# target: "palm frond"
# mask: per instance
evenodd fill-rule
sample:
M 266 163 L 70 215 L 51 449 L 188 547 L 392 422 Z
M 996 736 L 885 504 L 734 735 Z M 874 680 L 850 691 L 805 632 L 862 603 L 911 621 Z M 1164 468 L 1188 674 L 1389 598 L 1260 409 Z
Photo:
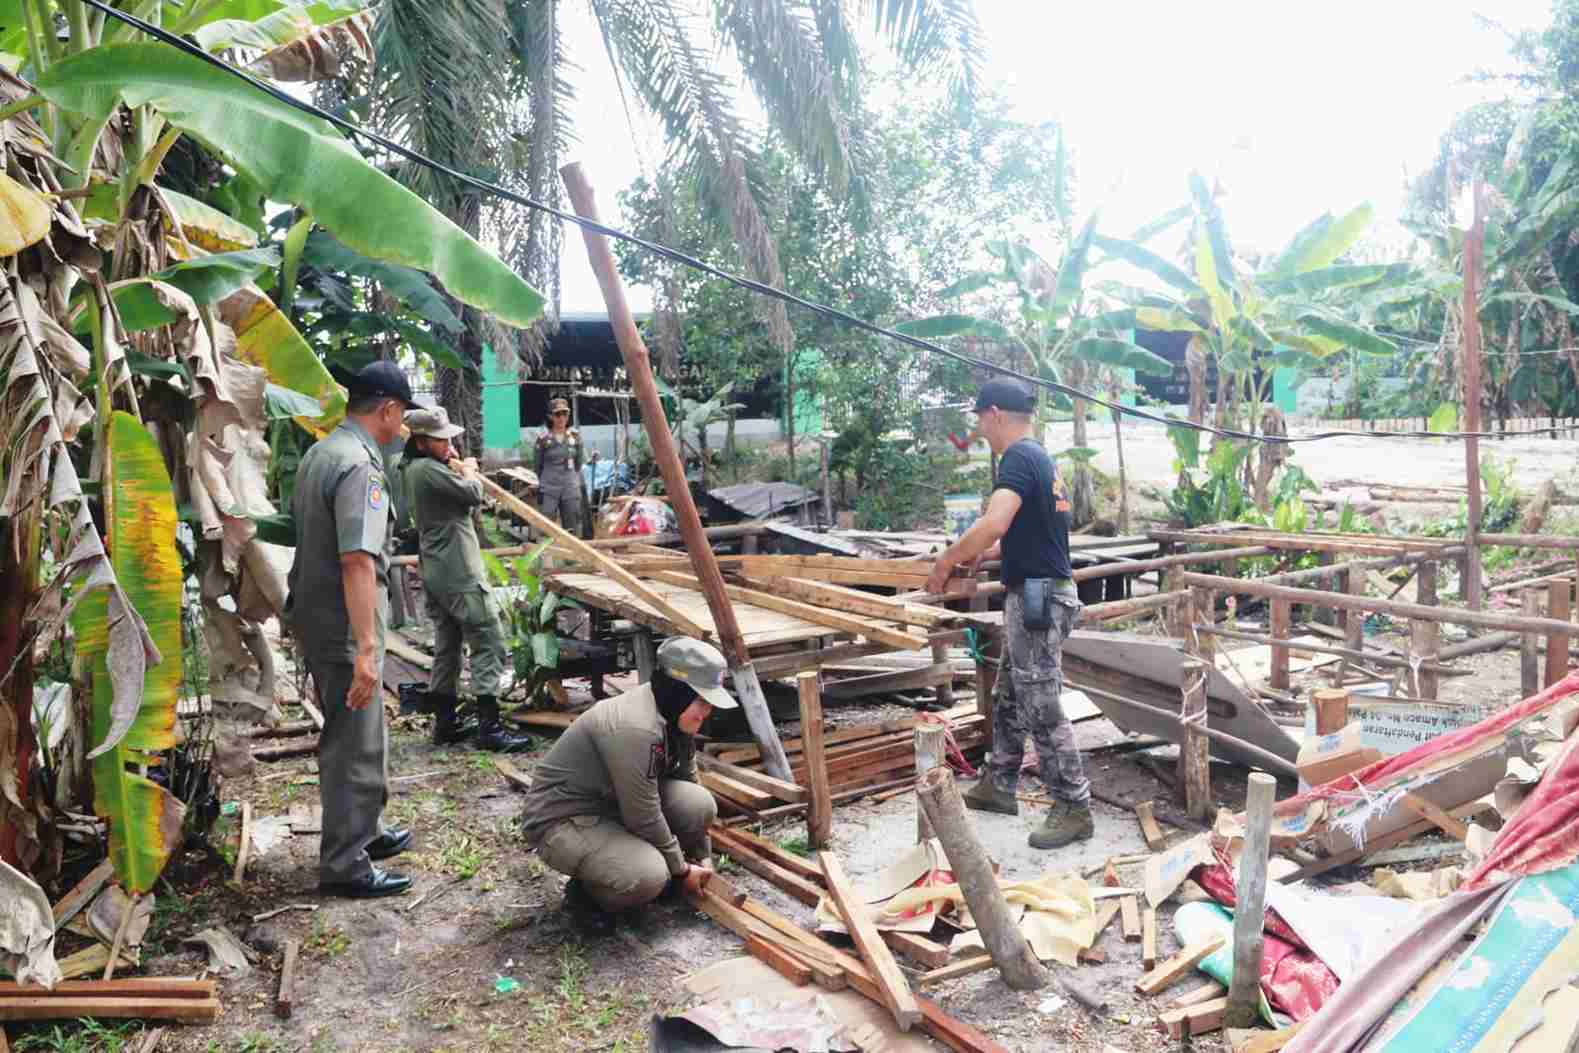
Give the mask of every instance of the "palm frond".
M 982 66 L 986 51 L 984 35 L 976 14 L 974 0 L 861 0 L 860 7 L 871 16 L 875 27 L 904 62 L 914 68 L 941 73 L 948 77 L 952 90 L 964 97 L 975 98 L 980 91 Z M 840 0 L 822 0 L 832 5 Z
M 839 83 L 828 60 L 822 28 L 812 7 L 798 0 L 720 0 L 715 5 L 715 21 L 721 38 L 731 47 L 773 127 L 795 153 L 815 171 L 826 175 L 835 194 L 846 193 L 850 174 L 849 129 Z

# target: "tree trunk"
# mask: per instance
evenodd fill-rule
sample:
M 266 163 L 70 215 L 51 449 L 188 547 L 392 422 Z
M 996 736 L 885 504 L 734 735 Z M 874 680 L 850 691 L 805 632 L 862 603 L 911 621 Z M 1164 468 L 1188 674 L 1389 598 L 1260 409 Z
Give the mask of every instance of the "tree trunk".
M 700 463 L 700 477 L 701 489 L 704 494 L 710 489 L 709 482 L 709 453 L 707 429 L 705 422 L 697 431 L 697 446 Z
M 32 782 L 29 776 L 37 747 L 32 718 L 34 683 L 31 633 L 24 617 L 37 589 L 39 566 L 39 523 L 35 504 L 11 521 L 8 530 L 0 531 L 0 639 L 0 671 L 11 671 L 0 697 L 0 756 L 8 755 L 12 765 L 0 777 L 11 778 L 19 806 L 0 793 L 0 859 L 26 874 L 32 872 L 41 852 L 37 822 L 31 808 Z
M 1189 418 L 1192 423 L 1199 425 L 1205 422 L 1206 411 L 1207 345 L 1202 337 L 1194 337 L 1189 341 L 1186 352 L 1185 362 L 1189 380 Z
M 1071 479 L 1071 527 L 1077 529 L 1090 523 L 1095 517 L 1094 487 L 1091 469 L 1087 459 L 1083 457 L 1077 457 L 1074 462 Z M 1088 408 L 1085 400 L 1077 398 L 1074 402 L 1073 417 L 1073 445 L 1077 448 L 1084 448 L 1088 446 L 1087 418 Z M 1087 371 L 1083 363 L 1072 363 L 1067 371 L 1071 386 L 1079 387 L 1087 380 Z
M 1130 509 L 1128 497 L 1127 478 L 1122 432 L 1123 413 L 1114 408 L 1112 415 L 1114 425 L 1119 474 L 1118 489 L 1119 487 L 1118 530 L 1119 534 L 1128 534 L 1130 527 Z M 1118 403 L 1121 395 L 1116 376 L 1109 390 L 1113 402 Z
M 1281 443 L 1260 443 L 1253 494 L 1257 508 L 1264 513 L 1271 512 L 1270 483 L 1278 469 L 1287 459 L 1287 446 Z M 1287 436 L 1287 430 L 1282 412 L 1271 406 L 1262 416 L 1262 434 L 1270 436 Z
M 796 481 L 796 457 L 794 360 L 793 349 L 785 354 L 784 394 L 785 432 L 787 442 L 788 472 L 791 482 Z

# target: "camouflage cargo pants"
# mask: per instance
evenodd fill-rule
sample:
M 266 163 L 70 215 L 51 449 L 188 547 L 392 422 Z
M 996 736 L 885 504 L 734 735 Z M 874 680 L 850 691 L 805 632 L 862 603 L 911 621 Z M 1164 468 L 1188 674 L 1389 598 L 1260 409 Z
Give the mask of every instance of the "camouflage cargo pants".
M 1088 803 L 1091 789 L 1085 773 L 1083 757 L 1076 746 L 1073 729 L 1060 704 L 1062 678 L 1060 647 L 1073 628 L 1078 608 L 1055 602 L 1052 627 L 1042 631 L 1029 631 L 1023 626 L 1023 594 L 1016 588 L 1005 595 L 1005 661 L 996 682 L 993 713 L 993 735 L 989 773 L 996 790 L 1015 793 L 1024 756 L 1024 741 L 1029 735 L 1037 750 L 1041 778 L 1054 799 L 1080 805 Z

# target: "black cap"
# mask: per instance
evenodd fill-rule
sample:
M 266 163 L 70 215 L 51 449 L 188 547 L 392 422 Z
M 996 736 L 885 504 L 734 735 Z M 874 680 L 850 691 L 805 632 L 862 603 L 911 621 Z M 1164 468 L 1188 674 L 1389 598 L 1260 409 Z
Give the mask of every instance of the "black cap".
M 980 388 L 974 407 L 975 412 L 980 413 L 992 407 L 996 407 L 1006 412 L 1021 413 L 1029 413 L 1033 411 L 1036 400 L 1034 395 L 1012 379 L 999 377 L 987 382 Z
M 355 373 L 331 365 L 330 373 L 346 387 L 351 396 L 382 396 L 396 399 L 402 402 L 407 409 L 418 408 L 419 404 L 414 401 L 408 379 L 394 363 L 387 360 L 377 360 Z

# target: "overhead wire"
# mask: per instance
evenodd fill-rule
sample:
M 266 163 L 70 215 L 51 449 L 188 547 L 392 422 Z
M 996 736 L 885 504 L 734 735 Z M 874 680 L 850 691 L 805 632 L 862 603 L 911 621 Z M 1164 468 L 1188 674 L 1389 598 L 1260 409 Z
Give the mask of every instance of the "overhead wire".
M 439 162 L 318 106 L 294 96 L 207 51 L 192 42 L 102 0 L 80 0 L 101 13 L 231 75 L 285 105 L 318 118 L 355 139 L 365 141 L 472 188 L 548 214 L 586 230 L 631 244 L 651 253 L 743 288 L 855 328 L 926 352 L 938 354 L 971 367 L 1010 377 L 1033 387 L 1054 392 L 1139 419 L 1236 440 L 1287 445 L 1340 438 L 1371 437 L 1374 433 L 1342 429 L 1326 430 L 1298 436 L 1266 435 L 1174 418 L 1139 407 L 1122 404 L 1060 382 L 1030 374 L 937 344 L 727 271 L 678 250 L 536 200 Z M 1389 432 L 1390 437 L 1444 439 L 1497 438 L 1497 432 Z M 1540 434 L 1579 430 L 1579 426 L 1554 426 L 1520 434 Z

